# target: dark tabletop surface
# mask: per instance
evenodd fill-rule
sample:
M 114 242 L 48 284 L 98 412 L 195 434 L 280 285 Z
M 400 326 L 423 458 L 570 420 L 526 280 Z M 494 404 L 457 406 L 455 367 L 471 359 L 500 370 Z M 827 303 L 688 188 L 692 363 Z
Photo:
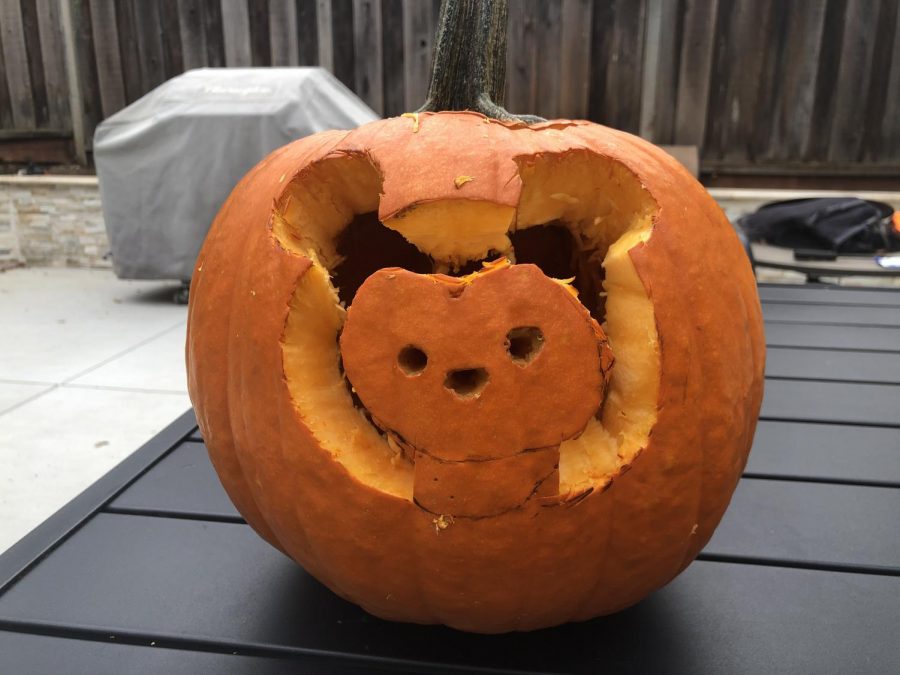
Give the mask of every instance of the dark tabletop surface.
M 212 469 L 190 411 L 0 557 L 0 674 L 119 673 L 465 672 L 900 673 L 900 297 L 900 292 L 819 287 L 761 286 L 769 350 L 765 401 L 753 451 L 728 513 L 700 558 L 668 586 L 622 614 L 527 634 L 476 636 L 444 628 L 394 624 L 378 620 L 336 597 L 249 530 L 227 499 Z

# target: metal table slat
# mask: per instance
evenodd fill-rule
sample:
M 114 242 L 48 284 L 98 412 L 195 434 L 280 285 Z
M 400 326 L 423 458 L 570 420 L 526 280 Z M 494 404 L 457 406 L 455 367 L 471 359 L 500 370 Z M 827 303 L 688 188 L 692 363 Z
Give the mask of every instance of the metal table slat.
M 872 484 L 900 486 L 900 434 L 893 428 L 763 420 L 759 422 L 746 472 L 755 477 L 771 477 L 810 481 Z M 217 479 L 204 446 L 193 441 L 181 444 L 112 502 L 109 510 L 235 521 L 241 520 Z
M 763 420 L 758 423 L 754 444 L 744 473 L 753 476 L 777 477 L 800 480 L 879 484 L 900 486 L 900 432 L 893 428 Z
M 803 285 L 772 284 L 759 284 L 759 295 L 763 304 L 769 301 L 780 302 L 791 302 L 804 305 L 819 304 L 827 304 L 861 306 L 900 307 L 900 294 L 896 289 L 874 288 L 861 288 L 842 286 L 807 284 Z
M 729 509 L 703 553 L 726 559 L 755 559 L 808 567 L 891 573 L 900 577 L 900 528 L 896 516 L 900 511 L 900 488 L 891 488 L 743 478 L 739 483 Z
M 196 517 L 209 519 L 237 521 L 241 519 L 218 479 L 212 466 L 205 445 L 191 441 L 182 443 L 136 482 L 110 503 L 109 510 L 176 515 L 182 517 Z
M 814 304 L 806 305 L 795 303 L 769 301 L 764 303 L 763 308 L 766 320 L 771 322 L 812 323 L 870 326 L 900 326 L 900 308 L 894 307 Z
M 766 375 L 770 377 L 893 384 L 900 384 L 900 360 L 897 356 L 875 352 L 850 351 L 846 350 L 811 350 L 799 348 L 771 347 L 767 349 L 766 362 Z
M 837 382 L 815 382 L 771 379 L 767 380 L 761 414 L 761 418 L 800 421 L 818 421 L 831 423 L 900 426 L 900 385 L 864 384 Z
M 891 353 L 885 358 L 894 358 L 900 351 L 900 328 L 886 327 L 826 325 L 781 323 L 765 321 L 766 344 L 771 347 L 788 347 L 855 350 L 866 350 Z
M 893 569 L 900 576 L 900 539 L 894 535 L 893 513 L 900 513 L 900 486 L 872 490 L 865 486 L 803 483 L 791 480 L 759 480 L 750 478 L 742 480 L 723 521 L 705 552 L 717 556 L 764 559 L 793 564 L 806 564 L 836 568 L 869 568 L 873 570 Z M 238 514 L 227 502 L 223 490 L 211 480 L 215 473 L 208 461 L 202 463 L 197 444 L 184 444 L 110 505 L 113 513 L 166 514 L 171 516 L 240 521 Z M 170 458 L 172 466 L 188 466 L 197 490 L 185 491 L 178 481 L 168 480 L 170 473 L 162 470 Z M 894 474 L 900 471 L 900 450 L 893 457 Z M 867 477 L 874 482 L 880 478 L 876 473 Z
M 900 660 L 900 643 L 893 635 L 900 594 L 900 539 L 896 534 L 896 513 L 900 511 L 900 387 L 889 361 L 900 351 L 900 328 L 845 325 L 849 321 L 869 321 L 900 306 L 900 293 L 809 287 L 762 287 L 770 353 L 766 399 L 751 459 L 726 516 L 701 558 L 666 588 L 621 614 L 525 635 L 473 636 L 443 628 L 392 624 L 375 619 L 330 593 L 286 558 L 264 543 L 241 521 L 216 479 L 189 412 L 0 558 L 0 671 L 105 672 L 166 672 L 272 673 L 298 669 L 319 672 L 423 671 L 450 672 L 597 672 L 600 668 L 646 672 L 715 670 L 721 672 L 890 672 Z M 790 304 L 822 306 L 790 314 Z
M 286 664 L 283 658 L 274 657 L 235 655 L 230 652 L 195 651 L 184 647 L 166 647 L 164 642 L 140 638 L 140 644 L 128 644 L 124 635 L 106 636 L 105 641 L 4 631 L 0 630 L 0 662 L 8 673 L 26 675 L 36 674 L 95 675 L 116 674 L 139 675 L 196 675 L 206 673 L 221 675 L 284 675 Z M 327 661 L 321 658 L 297 656 L 289 668 L 326 675 L 350 672 L 347 667 L 329 667 Z M 372 671 L 359 668 L 356 672 L 361 674 Z
M 6 587 L 27 570 L 42 555 L 76 532 L 90 515 L 98 510 L 139 478 L 162 457 L 196 429 L 196 418 L 192 409 L 184 413 L 154 437 L 32 531 L 0 556 L 0 598 Z
M 150 639 L 174 637 L 218 645 L 224 650 L 282 653 L 340 653 L 389 668 L 429 669 L 427 663 L 547 671 L 597 672 L 599 667 L 674 672 L 694 671 L 713 666 L 721 672 L 769 672 L 801 663 L 811 672 L 832 671 L 885 670 L 900 657 L 900 643 L 893 638 L 899 578 L 698 561 L 668 587 L 632 609 L 613 616 L 529 634 L 474 637 L 443 628 L 392 624 L 375 619 L 337 598 L 276 551 L 261 541 L 246 525 L 163 518 L 100 514 L 0 599 L 0 627 L 9 630 L 12 622 L 62 626 L 96 636 L 121 630 Z

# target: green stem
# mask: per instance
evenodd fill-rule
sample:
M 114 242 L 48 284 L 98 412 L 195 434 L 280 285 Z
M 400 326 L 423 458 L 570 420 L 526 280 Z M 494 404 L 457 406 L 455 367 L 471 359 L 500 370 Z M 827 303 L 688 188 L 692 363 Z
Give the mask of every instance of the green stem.
M 497 120 L 516 120 L 528 123 L 542 122 L 543 118 L 530 115 L 514 115 L 504 109 L 505 89 L 508 0 L 442 0 L 432 68 L 432 75 L 427 100 L 418 112 L 431 112 L 453 110 L 474 110 Z

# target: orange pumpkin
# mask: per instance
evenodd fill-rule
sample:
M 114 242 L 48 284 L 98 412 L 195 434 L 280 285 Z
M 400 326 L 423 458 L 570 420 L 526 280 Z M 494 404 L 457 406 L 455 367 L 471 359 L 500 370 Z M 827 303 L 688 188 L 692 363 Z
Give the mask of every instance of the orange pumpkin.
M 380 617 L 488 632 L 531 629 L 618 611 L 665 584 L 687 566 L 707 542 L 729 501 L 748 455 L 762 394 L 764 351 L 761 315 L 753 274 L 727 219 L 702 187 L 665 152 L 633 136 L 587 122 L 558 121 L 529 125 L 463 112 L 426 114 L 377 121 L 355 131 L 322 133 L 276 150 L 245 177 L 222 208 L 199 257 L 191 290 L 187 353 L 190 392 L 213 463 L 235 505 L 256 530 L 334 591 Z M 465 278 L 433 273 L 462 271 L 505 256 L 516 265 L 495 264 Z M 483 376 L 453 382 L 453 372 L 480 370 Z M 568 269 L 573 282 L 550 279 Z

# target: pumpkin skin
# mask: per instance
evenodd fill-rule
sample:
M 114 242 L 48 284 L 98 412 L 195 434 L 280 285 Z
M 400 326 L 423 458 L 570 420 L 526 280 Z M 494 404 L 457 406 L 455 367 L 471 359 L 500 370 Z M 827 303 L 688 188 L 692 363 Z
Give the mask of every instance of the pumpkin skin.
M 326 132 L 293 143 L 269 155 L 238 184 L 218 215 L 198 259 L 190 294 L 187 352 L 189 390 L 213 464 L 229 496 L 251 526 L 337 594 L 388 620 L 445 624 L 463 630 L 490 633 L 539 628 L 620 611 L 670 581 L 692 561 L 711 536 L 727 506 L 748 457 L 762 396 L 764 352 L 761 312 L 752 269 L 727 219 L 706 191 L 669 155 L 637 137 L 587 122 L 557 121 L 535 125 L 494 122 L 474 113 L 437 113 L 375 122 L 350 132 Z M 656 359 L 652 423 L 638 448 L 585 489 L 583 483 L 552 509 L 532 500 L 493 517 L 444 519 L 420 507 L 399 489 L 383 490 L 325 445 L 311 415 L 298 413 L 296 354 L 288 351 L 293 330 L 314 320 L 293 307 L 299 288 L 322 270 L 318 260 L 280 230 L 278 212 L 290 201 L 289 186 L 317 181 L 326 162 L 368 162 L 379 175 L 378 217 L 387 224 L 424 205 L 434 214 L 451 202 L 467 209 L 473 202 L 522 214 L 529 166 L 535 162 L 602 161 L 615 187 L 645 194 L 652 231 L 628 240 L 624 255 L 646 297 Z M 610 381 L 615 389 L 629 334 L 608 332 L 616 362 Z M 549 219 L 575 197 L 529 197 Z M 590 194 L 590 171 L 579 174 L 582 194 Z
M 538 267 L 500 262 L 464 278 L 418 274 L 392 267 L 372 274 L 355 295 L 341 333 L 341 353 L 346 376 L 377 425 L 394 438 L 414 464 L 413 502 L 439 518 L 483 518 L 520 508 L 531 499 L 543 500 L 549 508 L 559 492 L 560 444 L 582 433 L 603 402 L 614 359 L 602 329 L 565 285 L 547 278 Z M 514 357 L 510 335 L 530 328 L 541 334 L 531 345 L 532 359 Z M 393 367 L 393 360 L 413 343 L 427 348 L 412 368 Z M 472 374 L 469 379 L 458 379 L 460 372 Z

